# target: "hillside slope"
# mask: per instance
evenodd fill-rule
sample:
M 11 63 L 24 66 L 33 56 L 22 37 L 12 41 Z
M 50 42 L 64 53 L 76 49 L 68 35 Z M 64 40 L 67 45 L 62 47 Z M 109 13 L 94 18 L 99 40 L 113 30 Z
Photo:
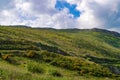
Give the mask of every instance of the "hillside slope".
M 13 78 L 23 80 L 30 78 L 27 80 L 32 80 L 34 79 L 28 77 L 32 76 L 36 79 L 34 80 L 40 79 L 38 76 L 41 75 L 42 79 L 40 80 L 48 79 L 55 80 L 53 79 L 67 80 L 68 77 L 69 79 L 70 80 L 88 79 L 84 76 L 92 76 L 94 77 L 90 79 L 92 80 L 97 78 L 96 77 L 102 80 L 105 78 L 103 77 L 108 77 L 114 80 L 115 76 L 116 78 L 118 77 L 119 79 L 120 69 L 120 34 L 116 32 L 104 30 L 102 29 L 88 29 L 84 30 L 74 29 L 63 29 L 59 30 L 53 29 L 35 28 L 14 26 L 0 26 L 0 54 L 1 52 L 0 66 L 1 78 L 4 80 L 5 76 L 9 76 L 5 79 Z M 6 68 L 3 66 L 8 66 L 10 67 L 10 71 Z M 11 71 L 16 72 L 17 75 L 10 73 Z M 58 76 L 63 76 L 61 77 L 57 77 L 53 76 L 54 74 Z M 46 78 L 46 76 L 48 76 L 51 78 Z M 50 72 L 49 69 L 53 69 Z M 16 70 L 12 69 L 15 67 Z M 45 71 L 43 68 L 46 67 Z M 75 74 L 70 74 L 71 72 Z M 23 79 L 20 77 L 23 76 Z M 17 74 L 21 73 L 21 75 Z M 38 74 L 38 73 L 42 73 L 42 74 Z M 36 65 L 38 66 L 33 66 Z M 21 71 L 18 70 L 20 69 Z

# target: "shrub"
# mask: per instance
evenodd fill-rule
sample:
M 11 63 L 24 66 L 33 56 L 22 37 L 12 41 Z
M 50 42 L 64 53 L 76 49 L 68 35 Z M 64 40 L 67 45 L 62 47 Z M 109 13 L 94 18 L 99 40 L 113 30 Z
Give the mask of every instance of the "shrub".
M 32 72 L 33 73 L 44 73 L 45 69 L 44 71 L 44 67 L 43 69 L 39 64 L 28 64 L 27 67 L 28 71 Z
M 2 59 L 6 60 L 10 60 L 9 59 L 11 56 L 11 54 L 3 54 L 2 57 Z
M 64 68 L 71 70 L 79 71 L 77 72 L 81 75 L 88 74 L 94 76 L 105 77 L 110 76 L 110 74 L 111 72 L 107 69 L 106 68 L 101 66 L 94 63 L 91 63 L 87 62 L 83 59 L 81 59 L 74 57 L 65 56 L 61 55 L 46 51 L 43 51 L 37 56 L 40 57 L 39 60 L 44 60 L 42 61 L 48 62 L 52 65 Z
M 2 55 L 0 52 L 0 57 L 1 59 Z
M 36 54 L 36 52 L 34 51 L 29 50 L 31 51 L 27 51 L 26 55 L 25 53 L 26 56 L 31 58 L 35 56 Z
M 15 57 L 9 57 L 7 61 L 12 64 L 15 65 L 19 65 L 20 63 L 18 60 L 17 61 Z
M 80 74 L 82 76 L 87 74 L 91 72 L 90 71 L 86 69 L 82 69 L 77 73 Z
M 49 74 L 54 76 L 61 77 L 62 77 L 62 75 L 59 71 L 55 70 L 49 70 Z

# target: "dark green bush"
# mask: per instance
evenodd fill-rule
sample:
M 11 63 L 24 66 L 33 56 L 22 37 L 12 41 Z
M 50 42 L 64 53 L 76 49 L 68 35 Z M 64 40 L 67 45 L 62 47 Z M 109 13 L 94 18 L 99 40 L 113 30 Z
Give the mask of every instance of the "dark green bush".
M 0 57 L 1 59 L 2 55 L 0 52 Z
M 42 68 L 39 64 L 35 64 L 29 63 L 27 66 L 28 71 L 32 72 L 33 73 L 44 73 L 45 72 L 44 68 Z
M 64 68 L 66 69 L 78 71 L 80 75 L 87 74 L 100 77 L 106 77 L 111 76 L 111 73 L 108 69 L 96 64 L 97 63 L 91 63 L 87 62 L 83 59 L 80 59 L 75 57 L 65 56 L 61 55 L 46 51 L 41 51 L 38 56 L 38 59 L 42 60 L 46 62 L 48 62 L 52 65 Z
M 49 70 L 49 74 L 57 77 L 62 77 L 63 76 L 59 71 L 55 70 Z

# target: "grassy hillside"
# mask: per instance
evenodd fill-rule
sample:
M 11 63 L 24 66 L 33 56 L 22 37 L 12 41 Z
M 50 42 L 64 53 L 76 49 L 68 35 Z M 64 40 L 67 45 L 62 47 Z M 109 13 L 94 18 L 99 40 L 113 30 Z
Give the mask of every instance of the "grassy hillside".
M 99 29 L 88 29 L 84 30 L 74 29 L 64 29 L 58 30 L 54 29 L 34 28 L 15 26 L 0 26 L 0 75 L 0 79 L 5 80 L 13 79 L 16 80 L 97 80 L 95 79 L 102 80 L 108 80 L 106 79 L 113 80 L 120 79 L 119 77 L 120 71 L 120 34 L 115 32 Z

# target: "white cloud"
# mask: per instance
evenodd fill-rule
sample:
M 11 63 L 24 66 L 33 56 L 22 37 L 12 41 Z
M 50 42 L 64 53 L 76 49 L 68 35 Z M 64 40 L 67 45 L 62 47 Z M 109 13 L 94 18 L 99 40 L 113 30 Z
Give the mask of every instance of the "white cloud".
M 0 24 L 9 25 L 27 25 L 35 27 L 44 27 L 61 28 L 92 28 L 96 27 L 99 28 L 103 28 L 115 30 L 117 31 L 118 28 L 120 28 L 120 6 L 119 8 L 120 1 L 118 0 L 64 0 L 71 4 L 75 4 L 78 6 L 76 7 L 81 13 L 80 17 L 76 18 L 73 18 L 73 15 L 69 13 L 68 9 L 66 8 L 62 9 L 64 10 L 59 11 L 55 9 L 56 0 L 19 0 L 11 0 L 13 1 L 4 7 L 6 8 L 2 8 L 0 15 Z
M 103 23 L 100 21 L 99 22 L 99 18 L 98 20 L 94 14 L 94 10 L 89 7 L 89 4 L 87 0 L 83 0 L 80 4 L 78 4 L 77 8 L 80 12 L 81 10 L 81 15 L 78 19 L 79 26 L 78 24 L 79 28 L 85 29 L 83 28 L 88 28 L 101 27 L 99 26 Z
M 108 30 L 120 32 L 120 25 L 117 29 L 116 27 L 112 28 L 108 29 Z
M 77 22 L 74 18 L 73 20 L 71 13 L 70 15 L 68 11 L 66 8 L 59 13 L 55 14 L 52 18 L 54 23 L 53 24 L 54 28 L 73 28 L 77 26 Z
M 84 13 L 80 15 L 82 16 L 79 18 L 80 25 L 83 24 L 83 28 L 91 28 L 95 27 L 102 28 L 110 29 L 115 27 L 119 27 L 120 26 L 115 26 L 116 24 L 119 25 L 120 20 L 116 19 L 120 17 L 120 7 L 118 6 L 120 3 L 120 1 L 118 0 L 82 0 L 81 4 L 78 5 L 77 8 L 78 9 Z M 115 21 L 118 20 L 118 22 Z

